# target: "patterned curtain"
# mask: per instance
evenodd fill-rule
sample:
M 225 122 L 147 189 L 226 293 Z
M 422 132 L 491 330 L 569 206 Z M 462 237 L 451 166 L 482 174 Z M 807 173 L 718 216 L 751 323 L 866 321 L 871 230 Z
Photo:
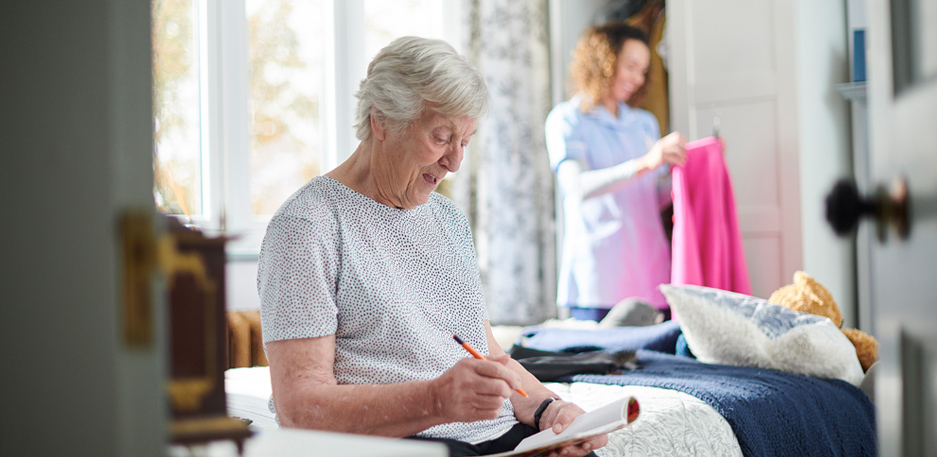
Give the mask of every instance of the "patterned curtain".
M 492 99 L 491 109 L 487 117 L 481 120 L 460 171 L 453 177 L 452 196 L 469 217 L 473 228 L 490 319 L 493 324 L 534 324 L 556 315 L 556 249 L 553 186 L 554 181 L 544 143 L 544 122 L 550 108 L 549 58 L 547 0 L 464 0 L 463 8 L 466 33 L 464 48 L 486 77 Z

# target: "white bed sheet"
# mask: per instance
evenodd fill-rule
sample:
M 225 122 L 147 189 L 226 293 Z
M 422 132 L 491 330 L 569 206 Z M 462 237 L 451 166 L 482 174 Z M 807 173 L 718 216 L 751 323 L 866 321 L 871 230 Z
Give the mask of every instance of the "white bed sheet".
M 737 440 L 728 422 L 709 405 L 693 396 L 675 390 L 637 386 L 613 386 L 577 382 L 573 383 L 546 383 L 547 387 L 565 399 L 573 402 L 588 411 L 630 394 L 638 399 L 641 411 L 638 420 L 627 427 L 609 435 L 609 444 L 595 451 L 601 457 L 709 456 L 716 457 L 741 457 L 742 453 Z
M 706 403 L 688 394 L 668 389 L 634 386 L 612 386 L 583 383 L 546 383 L 548 387 L 566 400 L 574 402 L 586 410 L 592 410 L 623 396 L 632 395 L 638 399 L 641 409 L 639 419 L 629 426 L 610 435 L 609 444 L 595 452 L 601 457 L 643 457 L 666 456 L 734 457 L 742 455 L 738 442 L 727 421 Z M 228 369 L 225 374 L 228 413 L 232 416 L 252 419 L 251 429 L 257 432 L 278 428 L 268 405 L 271 391 L 268 367 Z
M 272 391 L 269 371 L 269 367 L 251 367 L 249 368 L 233 368 L 225 371 L 225 384 L 227 408 L 229 416 L 244 418 L 252 420 L 250 427 L 255 432 L 280 428 L 269 408 L 269 402 Z

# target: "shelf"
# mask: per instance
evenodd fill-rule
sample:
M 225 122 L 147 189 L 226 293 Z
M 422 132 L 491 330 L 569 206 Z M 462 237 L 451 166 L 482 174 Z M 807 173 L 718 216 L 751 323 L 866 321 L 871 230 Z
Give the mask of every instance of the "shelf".
M 845 99 L 852 101 L 866 102 L 867 96 L 867 83 L 864 81 L 862 82 L 841 83 L 836 85 L 836 89 Z

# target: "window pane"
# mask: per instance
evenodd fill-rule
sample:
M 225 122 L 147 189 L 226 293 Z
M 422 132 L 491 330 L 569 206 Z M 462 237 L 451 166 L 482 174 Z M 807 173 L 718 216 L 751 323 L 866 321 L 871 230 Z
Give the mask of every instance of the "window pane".
M 250 188 L 252 210 L 254 217 L 266 217 L 272 215 L 285 199 L 311 178 L 322 173 L 322 155 L 319 109 L 323 84 L 325 46 L 332 41 L 324 36 L 326 15 L 325 3 L 321 0 L 247 0 L 250 68 L 251 151 Z
M 190 218 L 201 218 L 203 211 L 201 194 L 202 190 L 199 124 L 198 31 L 197 6 L 193 0 L 152 0 L 153 31 L 154 123 L 155 156 L 154 161 L 154 194 L 157 206 L 162 211 L 169 214 L 184 215 Z
M 418 36 L 436 38 L 441 38 L 441 32 L 442 16 L 441 12 L 442 2 L 438 0 L 403 0 L 397 1 L 375 0 L 364 0 L 364 6 L 366 26 L 366 54 L 368 62 L 384 47 L 395 39 L 404 36 Z

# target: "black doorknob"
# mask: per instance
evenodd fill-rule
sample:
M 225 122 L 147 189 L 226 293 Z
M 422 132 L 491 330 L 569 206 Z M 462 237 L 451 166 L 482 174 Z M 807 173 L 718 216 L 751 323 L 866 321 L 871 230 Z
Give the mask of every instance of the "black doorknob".
M 908 193 L 906 182 L 902 179 L 895 180 L 890 190 L 886 190 L 884 186 L 879 186 L 871 197 L 865 197 L 861 195 L 854 181 L 845 179 L 837 182 L 826 198 L 826 218 L 836 234 L 840 236 L 845 236 L 851 234 L 863 218 L 874 218 L 876 225 L 876 230 L 879 240 L 884 241 L 887 237 L 887 226 L 892 226 L 900 238 L 907 238 L 909 231 Z

